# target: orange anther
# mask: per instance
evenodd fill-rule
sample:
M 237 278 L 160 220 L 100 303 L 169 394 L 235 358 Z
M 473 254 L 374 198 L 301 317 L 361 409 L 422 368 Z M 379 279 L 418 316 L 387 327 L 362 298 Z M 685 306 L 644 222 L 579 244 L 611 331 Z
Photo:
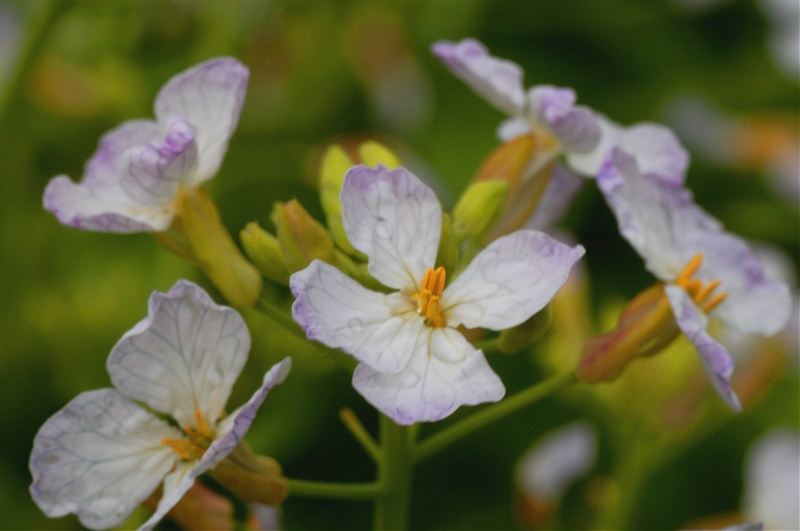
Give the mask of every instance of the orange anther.
M 198 425 L 197 431 L 199 434 L 207 439 L 213 439 L 213 432 L 206 421 L 203 418 L 202 412 L 198 409 L 195 413 Z
M 417 301 L 418 314 L 425 317 L 429 325 L 437 328 L 445 325 L 444 320 L 440 314 L 440 298 L 444 290 L 444 286 L 446 281 L 446 270 L 441 266 L 435 269 L 429 268 L 424 274 L 419 292 L 411 297 Z
M 190 459 L 192 456 L 192 446 L 191 442 L 185 439 L 173 439 L 165 438 L 159 442 L 172 448 L 181 458 L 186 459 Z
M 695 293 L 694 297 L 695 301 L 699 303 L 706 299 L 721 283 L 720 279 L 716 279 L 708 284 L 704 287 Z
M 715 296 L 705 304 L 702 308 L 705 313 L 709 312 L 717 306 L 728 297 L 727 293 L 720 293 Z
M 685 268 L 681 273 L 676 280 L 676 284 L 681 285 L 690 279 L 694 275 L 701 265 L 703 260 L 703 256 L 702 253 L 698 253 L 692 258 Z

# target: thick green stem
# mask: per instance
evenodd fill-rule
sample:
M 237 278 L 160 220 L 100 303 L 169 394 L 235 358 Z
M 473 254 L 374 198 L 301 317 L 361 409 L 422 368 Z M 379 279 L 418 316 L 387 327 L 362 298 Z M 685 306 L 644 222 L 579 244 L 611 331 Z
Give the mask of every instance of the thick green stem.
M 362 483 L 333 483 L 290 479 L 288 480 L 289 490 L 289 495 L 319 498 L 361 500 L 372 500 L 378 498 L 382 492 L 380 483 L 376 482 Z
M 408 528 L 413 474 L 413 455 L 414 441 L 411 436 L 409 427 L 396 425 L 389 417 L 381 415 L 380 420 L 380 430 L 382 449 L 381 459 L 379 469 L 379 481 L 382 487 L 382 496 L 376 500 L 373 528 L 377 531 L 384 530 L 402 530 Z
M 422 441 L 417 447 L 414 457 L 414 462 L 420 462 L 430 457 L 459 439 L 504 417 L 519 410 L 579 381 L 574 371 L 557 375 L 486 408 L 456 424 L 450 426 Z

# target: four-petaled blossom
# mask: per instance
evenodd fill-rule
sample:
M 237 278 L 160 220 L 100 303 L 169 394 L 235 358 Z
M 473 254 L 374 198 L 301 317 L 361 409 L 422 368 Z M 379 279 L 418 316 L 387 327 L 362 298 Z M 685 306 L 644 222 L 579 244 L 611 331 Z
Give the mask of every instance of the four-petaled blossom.
M 242 317 L 232 308 L 217 305 L 199 286 L 187 281 L 180 281 L 167 293 L 154 292 L 150 299 L 148 316 L 126 333 L 114 347 L 107 361 L 107 367 L 114 387 L 81 393 L 61 410 L 48 419 L 36 435 L 30 461 L 33 482 L 30 488 L 34 500 L 47 515 L 53 517 L 76 513 L 85 526 L 94 529 L 117 526 L 163 482 L 163 494 L 156 511 L 142 528 L 151 529 L 181 498 L 192 486 L 196 477 L 220 463 L 236 448 L 248 430 L 268 391 L 287 376 L 291 363 L 289 358 L 272 367 L 264 377 L 262 386 L 249 401 L 228 416 L 224 416 L 224 409 L 233 385 L 245 363 L 250 346 L 250 337 Z M 182 430 L 170 425 L 134 402 L 141 401 L 153 410 L 171 416 Z
M 161 89 L 155 100 L 155 121 L 143 119 L 127 121 L 103 136 L 95 153 L 86 165 L 84 176 L 78 185 L 63 175 L 53 178 L 47 186 L 44 196 L 44 206 L 66 225 L 89 230 L 124 233 L 167 230 L 176 214 L 182 190 L 195 188 L 215 175 L 221 165 L 230 137 L 237 126 L 249 76 L 247 68 L 233 58 L 217 58 L 202 63 L 170 79 Z
M 505 392 L 503 384 L 489 366 L 481 350 L 474 348 L 456 327 L 499 329 L 515 327 L 544 307 L 564 283 L 571 267 L 584 253 L 583 247 L 568 247 L 537 231 L 520 231 L 498 239 L 481 252 L 448 286 L 444 267 L 434 268 L 441 234 L 442 210 L 432 190 L 404 168 L 389 170 L 379 165 L 376 169 L 358 165 L 346 173 L 341 194 L 344 228 L 351 245 L 369 257 L 368 269 L 372 276 L 395 292 L 386 294 L 369 290 L 334 267 L 318 260 L 292 276 L 289 284 L 296 299 L 292 309 L 295 320 L 306 330 L 308 337 L 348 353 L 360 362 L 353 375 L 353 387 L 378 409 L 400 424 L 440 420 L 460 406 L 500 400 Z
M 688 190 L 665 183 L 659 176 L 641 171 L 635 159 L 622 150 L 614 148 L 598 175 L 598 185 L 617 219 L 621 233 L 644 259 L 646 268 L 666 284 L 664 289 L 678 327 L 696 347 L 710 380 L 716 390 L 729 406 L 736 410 L 740 409 L 738 398 L 730 388 L 733 360 L 725 348 L 707 333 L 708 316 L 713 315 L 729 327 L 749 333 L 772 335 L 785 325 L 790 313 L 790 294 L 785 283 L 767 278 L 761 265 L 743 240 L 722 230 L 721 224 L 695 204 Z
M 531 87 L 526 93 L 522 84 L 523 70 L 518 64 L 490 55 L 484 44 L 469 38 L 456 43 L 441 41 L 434 44 L 433 51 L 450 70 L 490 103 L 512 117 L 502 123 L 498 130 L 498 136 L 504 141 L 533 132 L 549 149 L 550 157 L 539 157 L 535 167 L 540 168 L 552 157 L 564 154 L 570 169 L 587 176 L 596 176 L 602 162 L 612 148 L 618 146 L 633 154 L 642 168 L 673 184 L 682 184 L 689 158 L 688 154 L 668 128 L 654 123 L 643 123 L 625 127 L 618 124 L 584 106 L 575 105 L 576 95 L 572 89 L 541 85 Z

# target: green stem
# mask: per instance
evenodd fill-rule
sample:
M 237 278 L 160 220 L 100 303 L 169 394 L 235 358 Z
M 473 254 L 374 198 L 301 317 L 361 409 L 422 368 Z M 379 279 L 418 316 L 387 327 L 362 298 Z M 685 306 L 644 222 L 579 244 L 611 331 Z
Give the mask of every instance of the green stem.
M 290 495 L 319 498 L 361 500 L 373 500 L 379 497 L 382 491 L 381 486 L 378 482 L 358 483 L 335 483 L 289 479 L 288 482 Z
M 339 415 L 342 422 L 345 426 L 361 445 L 367 453 L 376 463 L 380 461 L 380 451 L 375 441 L 370 435 L 361 423 L 351 408 L 342 408 Z
M 4 86 L 0 86 L 0 123 L 4 122 L 6 113 L 11 106 L 12 100 L 30 67 L 38 56 L 46 40 L 66 3 L 62 0 L 47 0 L 33 16 L 24 33 L 27 37 L 20 49 L 15 61 L 9 77 Z
M 463 437 L 500 419 L 524 407 L 534 403 L 558 391 L 578 382 L 577 376 L 574 370 L 566 373 L 553 376 L 546 380 L 484 409 L 458 423 L 446 428 L 422 441 L 417 447 L 414 457 L 414 462 L 421 462 Z
M 382 496 L 376 500 L 373 528 L 378 531 L 383 530 L 400 530 L 407 529 L 409 516 L 414 463 L 413 458 L 414 441 L 410 435 L 411 430 L 406 426 L 397 425 L 388 417 L 381 415 L 380 420 L 380 429 L 382 449 L 381 458 L 379 465 L 379 481 L 383 489 Z

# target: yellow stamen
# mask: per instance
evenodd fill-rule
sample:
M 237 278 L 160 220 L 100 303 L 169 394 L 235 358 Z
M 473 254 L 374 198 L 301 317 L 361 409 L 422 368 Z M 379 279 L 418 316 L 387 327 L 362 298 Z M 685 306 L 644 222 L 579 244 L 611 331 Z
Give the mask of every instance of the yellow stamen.
M 699 252 L 691 260 L 677 278 L 674 283 L 683 288 L 692 298 L 695 303 L 701 306 L 702 309 L 706 314 L 716 307 L 727 298 L 727 293 L 720 293 L 707 300 L 712 294 L 721 284 L 720 280 L 716 279 L 705 285 L 699 280 L 691 277 L 699 270 L 703 260 L 703 255 Z
M 165 438 L 160 441 L 160 444 L 164 444 L 170 447 L 182 458 L 187 460 L 193 457 L 192 453 L 193 449 L 190 441 L 185 439 L 173 439 Z
M 428 324 L 436 329 L 444 326 L 445 322 L 440 313 L 440 298 L 444 290 L 444 286 L 446 281 L 446 270 L 441 266 L 435 269 L 429 268 L 424 274 L 420 291 L 411 297 L 417 301 L 417 308 L 418 314 L 425 317 Z
M 728 297 L 727 293 L 720 293 L 712 298 L 710 301 L 706 302 L 702 309 L 705 313 L 709 312 L 717 306 Z
M 207 439 L 213 439 L 213 432 L 210 428 L 208 424 L 203 418 L 202 413 L 199 408 L 195 413 L 198 425 L 197 431 L 199 434 Z

